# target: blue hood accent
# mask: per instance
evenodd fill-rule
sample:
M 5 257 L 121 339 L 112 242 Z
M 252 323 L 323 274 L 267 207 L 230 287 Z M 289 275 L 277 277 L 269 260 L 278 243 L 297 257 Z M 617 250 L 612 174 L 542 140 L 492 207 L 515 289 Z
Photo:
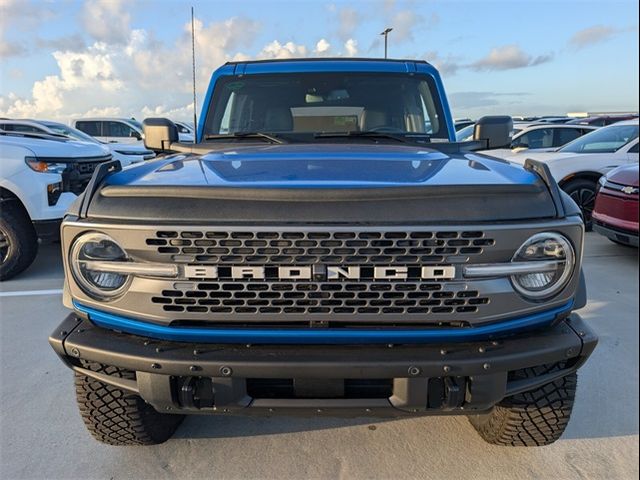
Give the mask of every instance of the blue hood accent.
M 368 188 L 435 185 L 440 186 L 466 186 L 532 185 L 540 181 L 535 174 L 504 161 L 472 153 L 452 157 L 432 149 L 408 146 L 347 144 L 286 144 L 284 145 L 240 146 L 211 152 L 202 156 L 181 154 L 173 155 L 130 168 L 109 177 L 105 185 L 120 186 L 197 186 L 259 188 Z

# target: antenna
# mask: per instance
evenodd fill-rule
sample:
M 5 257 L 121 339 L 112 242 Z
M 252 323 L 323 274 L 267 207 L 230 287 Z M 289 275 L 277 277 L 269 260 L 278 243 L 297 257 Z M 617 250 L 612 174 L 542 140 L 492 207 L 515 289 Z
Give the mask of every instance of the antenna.
M 192 47 L 192 72 L 193 94 L 193 115 L 194 127 L 195 135 L 194 142 L 197 142 L 197 136 L 198 128 L 196 110 L 196 75 L 195 52 L 195 40 L 194 17 L 194 8 L 192 5 L 191 10 L 191 25 Z

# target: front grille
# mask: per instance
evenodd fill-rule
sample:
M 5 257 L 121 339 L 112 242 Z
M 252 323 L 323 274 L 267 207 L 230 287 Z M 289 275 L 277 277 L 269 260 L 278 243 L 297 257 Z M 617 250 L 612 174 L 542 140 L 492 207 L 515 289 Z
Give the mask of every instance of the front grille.
M 212 264 L 218 266 L 219 278 L 177 284 L 179 288 L 165 289 L 152 296 L 151 301 L 165 312 L 200 316 L 249 315 L 253 314 L 322 317 L 364 315 L 424 316 L 429 314 L 443 316 L 472 315 L 489 302 L 489 298 L 472 289 L 458 279 L 428 280 L 420 277 L 420 266 L 454 265 L 468 262 L 496 244 L 495 240 L 481 231 L 294 231 L 241 231 L 161 230 L 145 239 L 145 244 L 167 260 L 195 265 Z M 283 279 L 271 273 L 276 267 L 312 265 L 314 274 L 313 279 Z M 328 280 L 325 276 L 316 277 L 315 273 L 325 267 L 358 266 L 362 275 L 356 279 L 344 278 Z M 267 275 L 261 279 L 229 279 L 230 265 L 263 266 Z M 374 266 L 406 267 L 408 274 L 404 279 L 373 279 Z
M 453 291 L 445 290 L 445 283 L 411 281 L 395 282 L 361 282 L 355 281 L 333 282 L 243 282 L 199 283 L 194 290 L 165 290 L 150 300 L 154 303 L 161 304 L 164 311 L 180 313 L 249 314 L 317 314 L 325 315 L 348 314 L 394 314 L 398 315 L 413 314 L 472 314 L 477 312 L 478 308 L 489 303 L 488 297 L 481 296 L 478 291 L 467 290 Z
M 272 231 L 251 232 L 241 231 L 180 231 L 156 231 L 154 236 L 146 238 L 146 244 L 161 254 L 176 261 L 241 265 L 304 265 L 319 264 L 352 265 L 379 265 L 436 264 L 445 262 L 446 258 L 453 256 L 471 257 L 481 255 L 484 249 L 494 245 L 495 240 L 481 231 L 423 231 L 419 232 L 345 231 L 336 232 Z
M 110 160 L 110 156 L 98 161 L 87 161 L 70 163 L 68 168 L 62 173 L 63 187 L 63 191 L 73 192 L 74 194 L 79 195 L 84 191 L 90 180 L 96 168 L 103 162 Z

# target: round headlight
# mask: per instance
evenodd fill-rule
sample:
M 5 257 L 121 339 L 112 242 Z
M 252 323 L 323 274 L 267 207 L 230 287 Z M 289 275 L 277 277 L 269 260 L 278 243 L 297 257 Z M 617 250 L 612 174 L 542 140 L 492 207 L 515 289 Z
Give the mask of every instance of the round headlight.
M 125 251 L 110 237 L 102 233 L 92 232 L 83 235 L 76 239 L 71 249 L 70 258 L 71 271 L 75 280 L 84 292 L 93 298 L 100 300 L 113 298 L 123 293 L 128 284 L 129 275 L 114 272 L 107 267 L 104 272 L 100 270 L 101 263 L 128 260 Z
M 571 277 L 575 264 L 575 254 L 571 243 L 562 235 L 550 232 L 536 234 L 530 238 L 518 249 L 511 262 L 540 262 L 545 268 L 533 273 L 523 273 L 510 276 L 513 286 L 521 295 L 534 299 L 541 299 L 549 297 L 557 293 L 565 287 Z

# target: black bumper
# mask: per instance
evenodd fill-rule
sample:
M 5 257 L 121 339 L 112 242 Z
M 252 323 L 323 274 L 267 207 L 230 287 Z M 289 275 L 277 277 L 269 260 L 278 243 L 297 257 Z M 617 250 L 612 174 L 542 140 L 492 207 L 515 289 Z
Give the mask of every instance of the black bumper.
M 435 345 L 269 346 L 196 344 L 159 341 L 99 328 L 87 320 L 71 313 L 50 337 L 50 344 L 67 365 L 76 371 L 140 395 L 158 410 L 175 413 L 307 414 L 365 416 L 396 416 L 410 414 L 463 414 L 488 410 L 506 396 L 533 389 L 576 371 L 588 358 L 596 346 L 597 338 L 576 313 L 551 328 L 492 341 Z M 91 369 L 96 364 L 116 366 L 135 373 L 135 380 L 102 374 Z M 553 366 L 537 377 L 523 379 L 516 374 L 520 369 L 543 366 Z
M 639 237 L 637 232 L 628 231 L 619 229 L 600 222 L 594 221 L 593 226 L 594 231 L 616 242 L 631 246 L 638 247 L 639 245 Z
M 53 220 L 42 220 L 34 221 L 33 225 L 37 235 L 40 240 L 46 243 L 56 242 L 60 240 L 60 230 L 62 219 L 55 219 Z

